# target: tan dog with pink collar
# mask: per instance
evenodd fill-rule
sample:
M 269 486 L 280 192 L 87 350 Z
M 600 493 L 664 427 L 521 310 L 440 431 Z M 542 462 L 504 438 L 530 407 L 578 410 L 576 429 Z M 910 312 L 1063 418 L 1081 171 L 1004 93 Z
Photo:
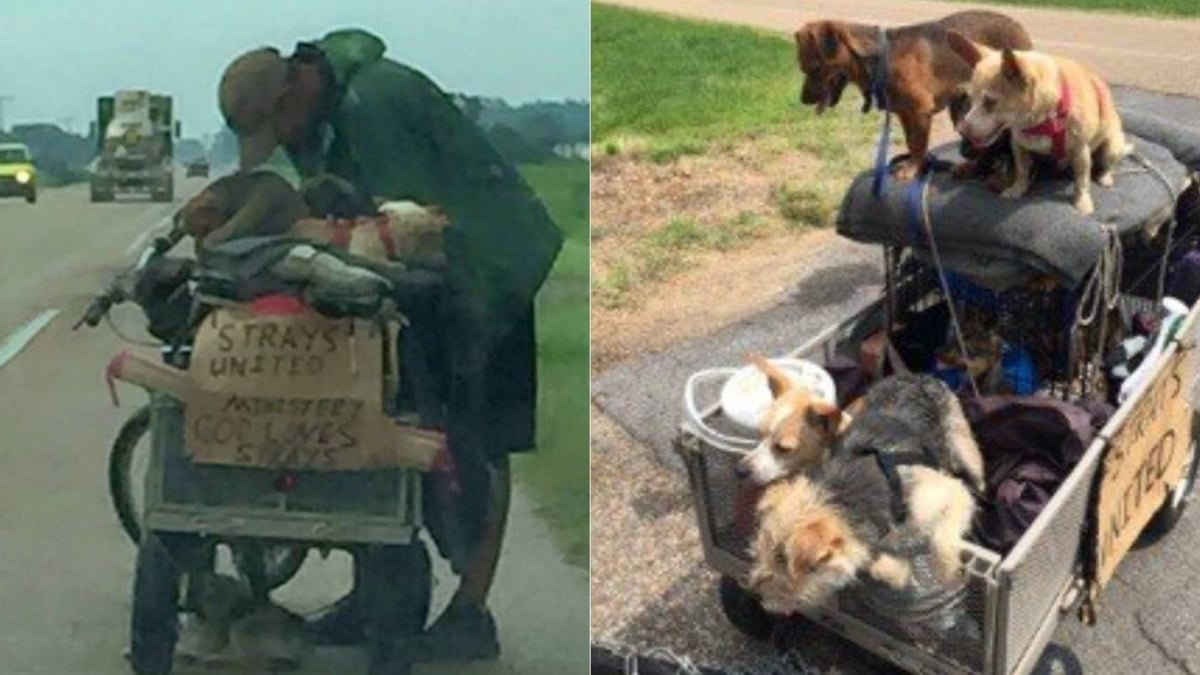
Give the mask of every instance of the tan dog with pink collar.
M 1033 51 L 995 50 L 971 41 L 960 33 L 952 31 L 946 35 L 951 48 L 974 69 L 968 90 L 972 106 L 957 127 L 960 134 L 976 147 L 985 147 L 1006 130 L 1010 130 L 1015 161 L 1015 180 L 1001 195 L 1007 199 L 1017 199 L 1025 195 L 1031 185 L 1033 154 L 1050 156 L 1063 168 L 1071 168 L 1074 175 L 1074 205 L 1081 213 L 1090 214 L 1095 210 L 1090 188 L 1092 177 L 1104 187 L 1113 185 L 1113 170 L 1121 158 L 1132 150 L 1125 140 L 1120 119 L 1107 84 L 1096 74 L 1074 60 Z

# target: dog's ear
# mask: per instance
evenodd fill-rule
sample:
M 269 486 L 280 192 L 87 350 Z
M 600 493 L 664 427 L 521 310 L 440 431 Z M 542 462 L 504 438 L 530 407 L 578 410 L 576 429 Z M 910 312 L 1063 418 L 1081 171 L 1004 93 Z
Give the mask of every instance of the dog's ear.
M 830 38 L 829 22 L 825 21 L 806 23 L 794 32 L 798 60 L 802 64 L 813 59 L 822 61 L 827 60 L 825 53 L 825 41 Z
M 1012 50 L 1005 48 L 1002 53 L 1002 66 L 1001 71 L 1004 77 L 1015 83 L 1024 83 L 1026 80 L 1024 66 L 1019 56 Z
M 803 55 L 805 52 L 812 53 L 817 53 L 817 39 L 815 27 L 811 24 L 805 24 L 795 31 L 793 35 L 795 42 L 798 54 Z
M 836 525 L 825 518 L 819 517 L 812 520 L 794 532 L 790 542 L 790 571 L 794 577 L 801 578 L 818 568 L 826 565 L 845 548 L 845 540 Z
M 806 420 L 809 425 L 817 429 L 827 436 L 835 435 L 841 427 L 842 419 L 842 411 L 837 406 L 821 401 L 814 401 L 806 411 Z
M 749 356 L 750 361 L 762 372 L 767 376 L 769 388 L 774 398 L 778 398 L 790 388 L 791 384 L 790 380 L 784 372 L 760 354 L 755 353 Z
M 831 21 L 821 21 L 805 25 L 801 30 L 808 33 L 818 56 L 825 61 L 833 60 L 837 56 L 840 45 L 840 32 L 844 32 Z
M 832 55 L 827 58 L 836 56 L 838 44 L 844 45 L 850 51 L 852 56 L 860 60 L 870 55 L 866 46 L 847 29 L 845 25 L 832 23 L 830 29 L 834 39 Z
M 949 30 L 946 35 L 947 42 L 953 51 L 957 54 L 969 65 L 973 68 L 983 57 L 985 53 L 983 48 L 978 44 L 971 40 L 961 33 L 955 30 Z

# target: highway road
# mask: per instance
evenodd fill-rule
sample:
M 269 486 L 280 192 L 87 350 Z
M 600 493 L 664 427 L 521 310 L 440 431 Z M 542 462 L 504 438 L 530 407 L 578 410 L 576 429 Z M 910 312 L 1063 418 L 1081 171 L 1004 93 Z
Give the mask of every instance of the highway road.
M 0 671 L 6 675 L 114 675 L 130 672 L 122 654 L 127 647 L 134 548 L 120 529 L 109 502 L 105 475 L 107 450 L 122 421 L 146 398 L 144 392 L 122 386 L 120 409 L 113 406 L 103 376 L 104 365 L 124 344 L 106 327 L 72 333 L 71 325 L 93 295 L 118 270 L 133 261 L 158 228 L 165 227 L 174 205 L 137 202 L 90 205 L 86 185 L 44 190 L 36 206 L 17 199 L 0 201 L 0 457 Z M 517 491 L 503 560 L 492 603 L 500 627 L 503 655 L 497 663 L 421 668 L 417 675 L 437 673 L 555 675 L 586 672 L 587 573 L 564 563 L 527 497 Z M 339 597 L 349 587 L 349 558 L 335 553 L 326 561 L 312 555 L 301 574 L 278 594 L 283 603 L 302 614 L 316 611 Z M 365 660 L 356 649 L 317 650 L 305 665 L 303 673 L 365 673 Z M 129 337 L 142 337 L 140 312 L 130 306 L 114 312 L 116 323 Z M 435 612 L 455 585 L 442 566 L 435 594 Z M 180 201 L 201 189 L 203 179 L 178 179 Z

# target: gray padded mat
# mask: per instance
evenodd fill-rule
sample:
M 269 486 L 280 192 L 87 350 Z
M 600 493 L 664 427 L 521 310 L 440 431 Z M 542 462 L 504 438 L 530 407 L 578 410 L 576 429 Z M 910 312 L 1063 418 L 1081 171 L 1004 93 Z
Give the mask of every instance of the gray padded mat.
M 1114 188 L 1092 187 L 1096 211 L 1091 217 L 1080 214 L 1072 205 L 1070 180 L 1038 178 L 1024 199 L 1003 200 L 978 180 L 956 180 L 947 173 L 936 173 L 930 178 L 929 212 L 939 252 L 948 267 L 994 288 L 1002 288 L 1039 273 L 1050 275 L 1072 289 L 1080 284 L 1099 257 L 1107 237 L 1097 221 L 1115 228 L 1122 236 L 1144 229 L 1153 230 L 1173 216 L 1176 199 L 1192 172 L 1176 155 L 1200 160 L 1200 134 L 1179 128 L 1173 122 L 1142 113 L 1131 115 L 1132 131 L 1145 129 L 1153 139 L 1179 146 L 1170 148 L 1133 133 L 1127 134 L 1139 154 L 1164 174 L 1170 190 L 1160 177 L 1130 157 L 1118 164 Z M 865 171 L 852 182 L 838 214 L 838 233 L 859 242 L 911 246 L 918 250 L 928 248 L 923 229 L 914 230 L 910 217 L 909 184 L 889 179 L 880 199 L 871 194 L 873 172 Z M 938 158 L 959 162 L 956 143 L 935 149 Z

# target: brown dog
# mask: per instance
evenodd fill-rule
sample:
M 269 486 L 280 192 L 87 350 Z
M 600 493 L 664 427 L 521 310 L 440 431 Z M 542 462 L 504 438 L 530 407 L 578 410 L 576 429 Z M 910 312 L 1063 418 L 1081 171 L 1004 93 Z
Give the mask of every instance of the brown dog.
M 853 81 L 865 98 L 863 112 L 869 111 L 872 104 L 872 87 L 881 74 L 886 76 L 886 98 L 888 109 L 897 115 L 905 134 L 909 158 L 895 173 L 900 180 L 910 179 L 923 169 L 928 150 L 932 117 L 963 96 L 962 87 L 970 80 L 971 70 L 947 44 L 947 31 L 955 30 L 982 44 L 999 49 L 1031 49 L 1032 41 L 1023 27 L 1007 16 L 989 11 L 963 11 L 934 22 L 916 24 L 885 30 L 879 27 L 836 21 L 820 21 L 807 24 L 795 32 L 798 65 L 805 78 L 800 98 L 802 104 L 815 106 L 818 113 L 837 104 L 846 85 Z M 885 56 L 881 36 L 886 35 L 886 63 L 880 63 Z

